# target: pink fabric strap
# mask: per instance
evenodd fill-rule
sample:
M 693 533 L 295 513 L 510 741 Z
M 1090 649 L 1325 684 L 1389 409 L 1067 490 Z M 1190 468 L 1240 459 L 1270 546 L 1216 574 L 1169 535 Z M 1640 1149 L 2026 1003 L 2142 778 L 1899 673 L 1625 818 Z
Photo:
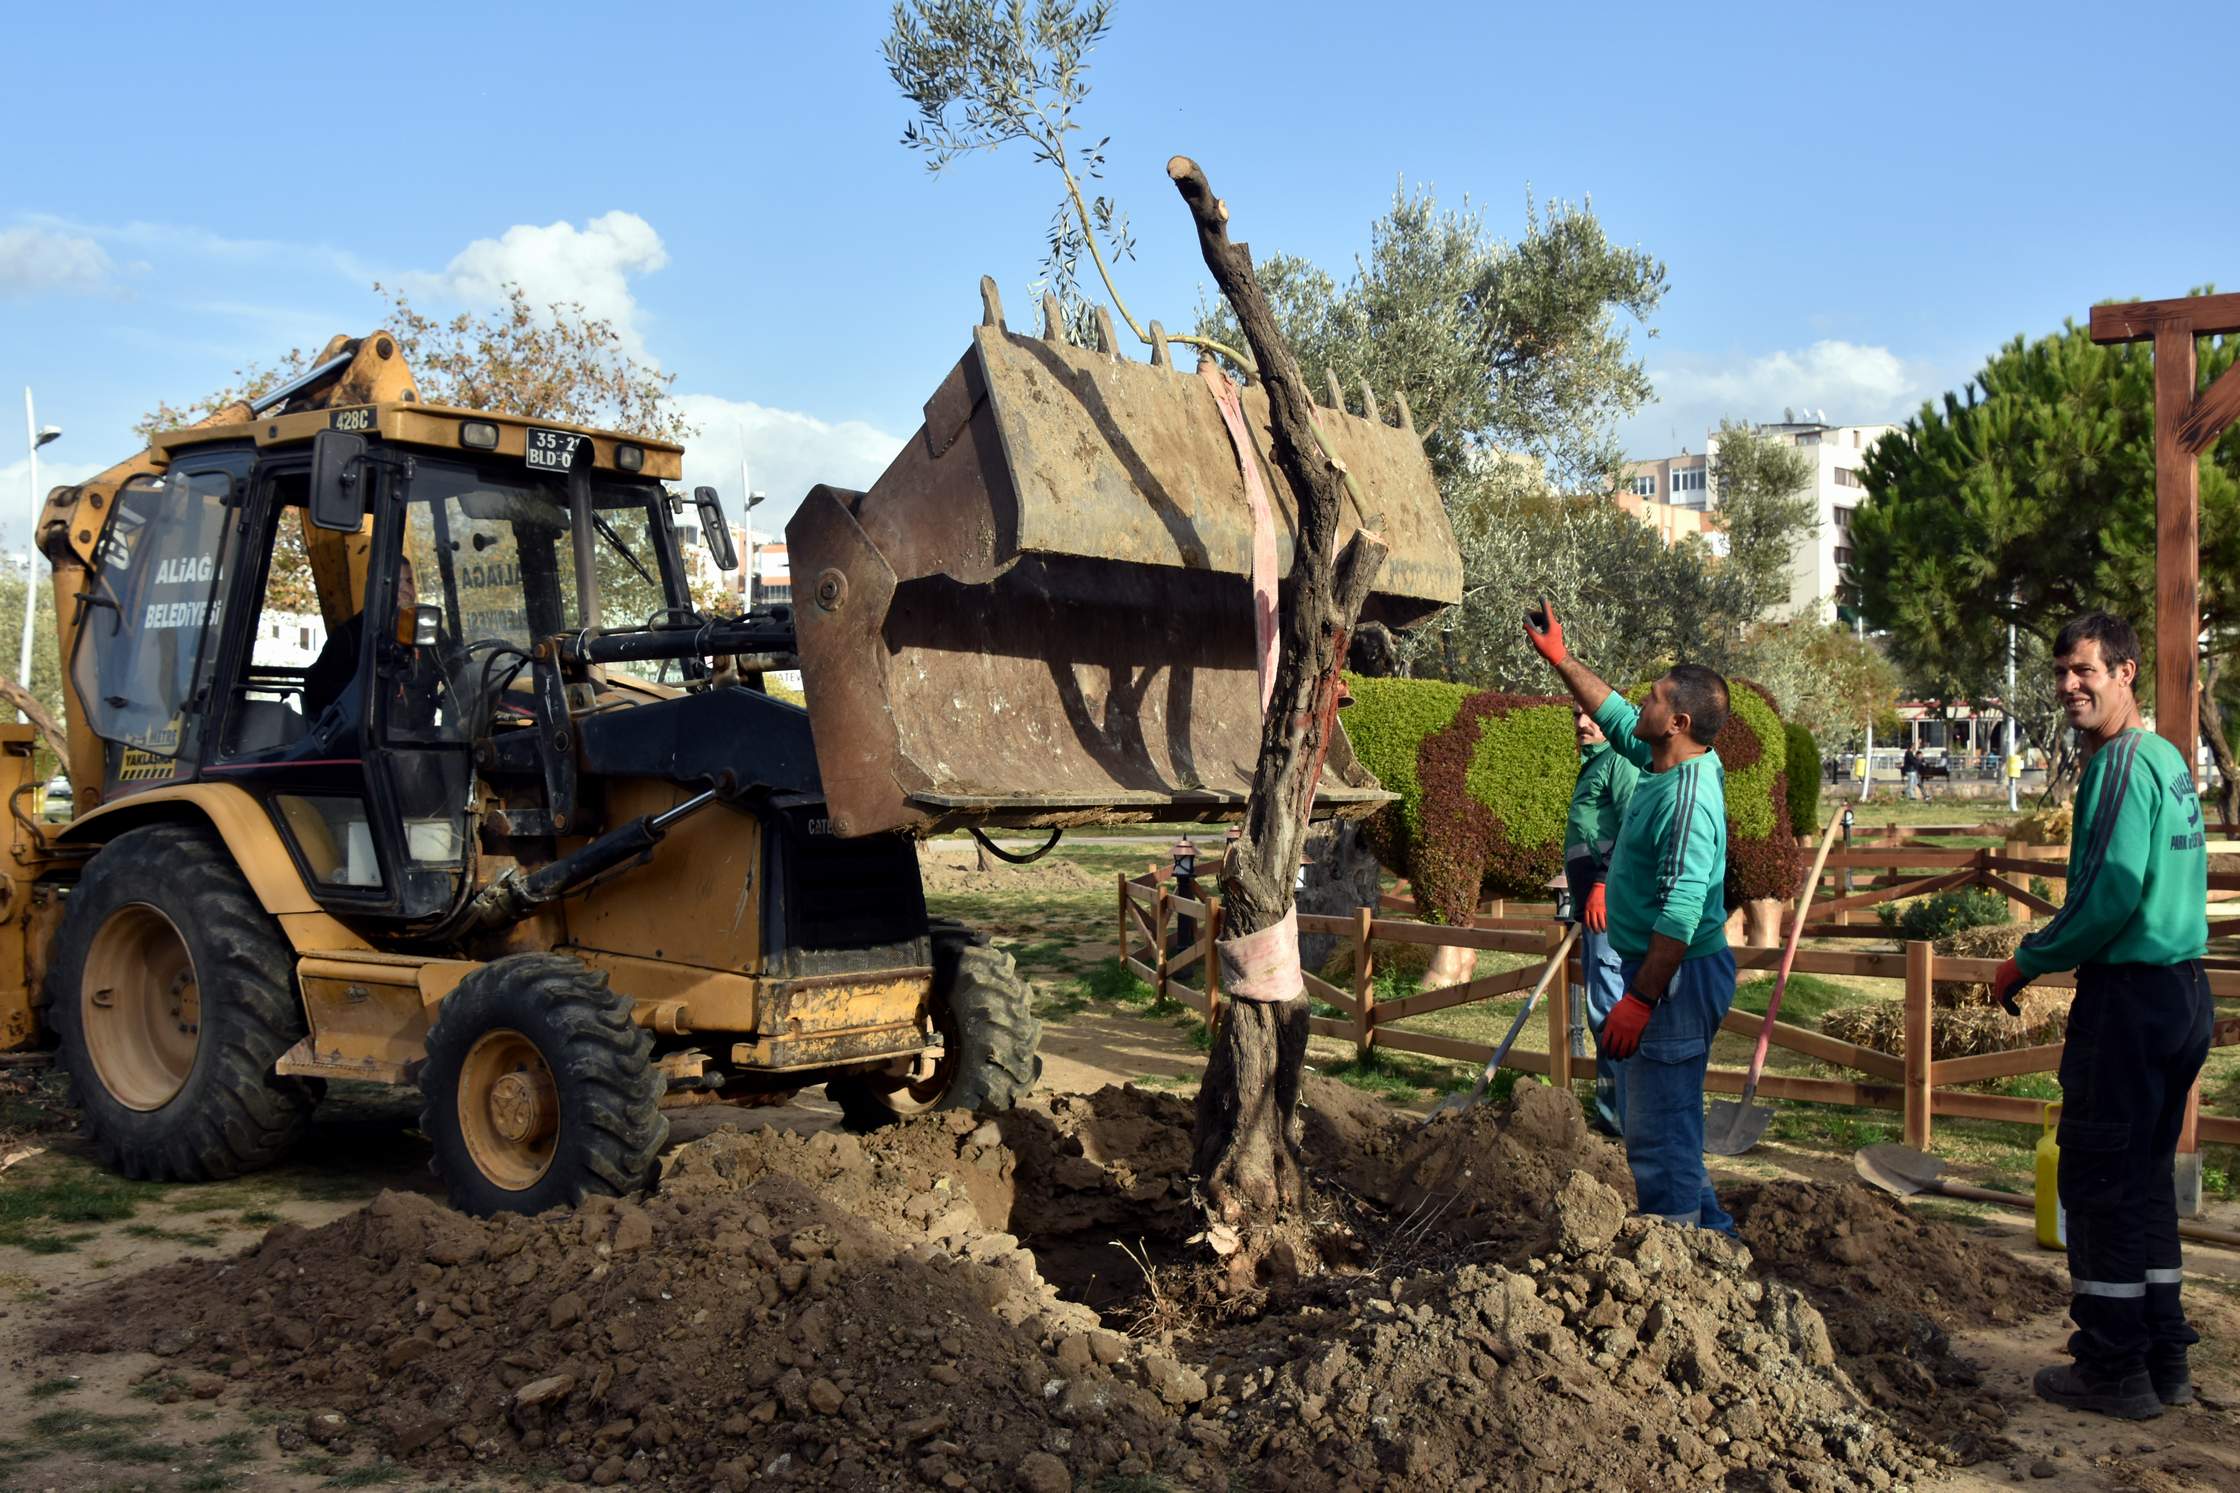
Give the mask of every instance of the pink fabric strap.
M 1274 519 L 1257 455 L 1245 421 L 1237 388 L 1209 357 L 1199 361 L 1198 371 L 1215 398 L 1234 446 L 1253 522 L 1251 568 L 1257 669 L 1261 708 L 1265 716 L 1274 686 L 1278 652 L 1277 599 L 1278 583 Z
M 1297 910 L 1294 904 L 1277 923 L 1250 934 L 1216 940 L 1222 992 L 1232 998 L 1263 1003 L 1282 1003 L 1298 998 L 1304 991 L 1298 947 Z

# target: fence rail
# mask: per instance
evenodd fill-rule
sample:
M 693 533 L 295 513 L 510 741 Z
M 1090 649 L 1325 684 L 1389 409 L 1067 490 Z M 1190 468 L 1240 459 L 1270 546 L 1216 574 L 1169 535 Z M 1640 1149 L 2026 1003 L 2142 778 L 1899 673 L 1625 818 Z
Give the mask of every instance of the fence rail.
M 1989 984 L 2001 961 L 1939 955 L 1928 942 L 1908 941 L 1887 949 L 1800 948 L 1793 967 L 1799 973 L 1902 980 L 1904 988 L 1903 1042 L 1894 1055 L 1781 1021 L 1774 1024 L 1771 1045 L 1843 1073 L 1838 1076 L 1767 1072 L 1758 1089 L 1773 1098 L 1885 1109 L 1902 1113 L 1907 1144 L 1929 1148 L 1937 1116 L 2039 1124 L 2044 1101 L 1964 1087 L 2025 1074 L 2057 1071 L 2064 1046 L 2058 1043 L 1942 1060 L 1933 1056 L 1934 991 L 1939 984 Z M 1399 1022 L 1528 990 L 1538 977 L 1536 964 L 1389 1001 L 1374 995 L 1378 944 L 1433 945 L 1549 957 L 1564 930 L 1547 903 L 1493 902 L 1467 927 L 1380 915 L 1414 908 L 1406 896 L 1388 895 L 1349 916 L 1298 914 L 1301 934 L 1332 934 L 1353 947 L 1353 983 L 1350 991 L 1308 973 L 1306 991 L 1342 1014 L 1309 1016 L 1313 1034 L 1352 1042 L 1363 1055 L 1380 1048 L 1476 1064 L 1489 1059 L 1491 1045 L 1400 1027 Z M 1806 938 L 1896 938 L 1888 929 L 1849 926 L 1830 920 L 1866 906 L 1952 886 L 1977 885 L 1997 890 L 2015 906 L 2050 912 L 2052 903 L 2003 878 L 2021 871 L 2058 880 L 2066 863 L 2034 858 L 2012 841 L 2002 850 L 1854 849 L 1832 855 L 1822 883 L 1832 891 L 1803 908 Z M 1161 997 L 1185 1005 L 1215 1024 L 1224 1005 L 1213 947 L 1223 916 L 1218 898 L 1180 896 L 1153 871 L 1118 880 L 1121 961 Z M 1510 1051 L 1503 1065 L 1562 1085 L 1594 1075 L 1594 1061 L 1570 1054 L 1571 986 L 1580 980 L 1576 954 L 1547 992 L 1547 1052 Z M 2218 1007 L 2212 1046 L 2240 1045 L 2240 960 L 2213 956 L 2207 976 Z M 2205 1142 L 2240 1145 L 2240 1116 L 2198 1113 L 2198 1091 L 2184 1150 Z M 1740 973 L 1778 970 L 1777 948 L 1737 946 L 1732 950 Z M 1714 1067 L 1706 1074 L 1707 1091 L 1739 1094 L 1746 1078 L 1743 1069 Z M 1731 1010 L 1721 1029 L 1754 1037 L 1763 1017 Z M 1891 878 L 1866 889 L 1839 890 L 1856 871 L 1881 871 Z M 2240 892 L 2240 875 L 2212 875 L 2210 891 Z M 2040 986 L 2074 987 L 2073 975 L 2039 978 Z

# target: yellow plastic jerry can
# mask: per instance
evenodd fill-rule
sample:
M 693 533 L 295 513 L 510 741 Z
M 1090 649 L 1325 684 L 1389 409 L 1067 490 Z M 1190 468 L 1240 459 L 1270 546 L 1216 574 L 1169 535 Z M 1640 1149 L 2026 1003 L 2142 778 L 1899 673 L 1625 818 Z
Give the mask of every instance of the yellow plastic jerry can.
M 2042 1134 L 2035 1149 L 2035 1186 L 2036 1240 L 2045 1249 L 2060 1250 L 2066 1248 L 2066 1213 L 2059 1196 L 2058 1179 L 2059 1149 L 2057 1138 L 2058 1117 L 2061 1105 L 2055 1102 L 2045 1105 Z

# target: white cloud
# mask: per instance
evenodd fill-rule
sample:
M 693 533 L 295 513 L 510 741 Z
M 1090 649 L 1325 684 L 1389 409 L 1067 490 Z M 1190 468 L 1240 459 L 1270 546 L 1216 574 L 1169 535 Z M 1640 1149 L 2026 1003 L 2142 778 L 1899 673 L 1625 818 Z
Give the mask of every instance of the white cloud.
M 537 306 L 560 301 L 579 302 L 591 316 L 611 322 L 631 355 L 644 357 L 644 344 L 630 278 L 664 268 L 669 258 L 658 232 L 638 214 L 612 210 L 579 228 L 565 220 L 543 226 L 517 224 L 496 238 L 477 239 L 455 256 L 441 274 L 406 276 L 407 288 L 481 306 L 500 303 L 507 283 L 517 283 Z
M 781 530 L 808 490 L 819 482 L 854 488 L 867 488 L 894 458 L 904 441 L 861 421 L 828 422 L 807 414 L 704 394 L 684 394 L 675 403 L 700 432 L 686 447 L 685 484 L 711 484 L 719 490 L 735 526 L 742 524 L 747 494 L 741 488 L 740 463 L 743 452 L 753 488 L 767 494 L 764 504 L 754 511 L 754 527 L 764 539 Z
M 1763 422 L 1779 419 L 1783 410 L 1825 412 L 1831 424 L 1860 424 L 1902 421 L 1919 403 L 1947 386 L 1942 371 L 1928 361 L 1905 358 L 1887 347 L 1826 338 L 1801 348 L 1724 361 L 1680 355 L 1650 366 L 1649 375 L 1659 398 L 1625 424 L 1628 454 L 1662 454 L 1676 437 L 1679 445 L 1699 450 L 1705 433 L 1726 418 Z
M 93 237 L 37 223 L 0 230 L 0 294 L 20 294 L 50 291 L 85 293 L 100 290 L 107 284 L 112 267 L 110 256 Z

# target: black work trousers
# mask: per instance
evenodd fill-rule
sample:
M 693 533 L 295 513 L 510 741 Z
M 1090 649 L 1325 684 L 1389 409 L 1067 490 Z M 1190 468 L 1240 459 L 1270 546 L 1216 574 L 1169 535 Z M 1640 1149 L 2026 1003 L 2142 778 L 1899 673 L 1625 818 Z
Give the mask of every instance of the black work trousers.
M 2080 969 L 2058 1076 L 2064 1093 L 2059 1126 L 2059 1192 L 2067 1214 L 2068 1262 L 2073 1282 L 2071 1353 L 2090 1371 L 2120 1376 L 2140 1371 L 2151 1358 L 2181 1357 L 2198 1336 L 2187 1324 L 2180 1301 L 2181 1262 L 2174 1181 L 2175 1153 L 2188 1094 L 2205 1061 L 2212 1027 L 2212 1001 L 2200 962 L 2169 965 L 2089 965 Z

